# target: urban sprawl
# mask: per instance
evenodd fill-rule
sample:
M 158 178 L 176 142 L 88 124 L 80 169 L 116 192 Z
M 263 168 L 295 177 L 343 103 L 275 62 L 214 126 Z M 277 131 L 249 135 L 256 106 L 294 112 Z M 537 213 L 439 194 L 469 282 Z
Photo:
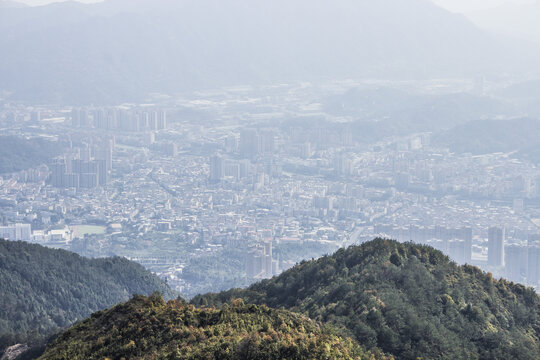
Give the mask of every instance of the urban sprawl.
M 117 106 L 61 107 L 34 107 L 5 103 L 0 112 L 1 133 L 55 141 L 61 150 L 57 157 L 45 164 L 0 177 L 0 238 L 28 241 L 73 251 L 88 257 L 125 256 L 156 272 L 180 292 L 191 296 L 200 291 L 213 291 L 233 285 L 241 287 L 261 278 L 272 277 L 299 262 L 380 236 L 430 245 L 446 253 L 457 263 L 470 263 L 499 276 L 540 288 L 540 169 L 504 153 L 477 156 L 453 153 L 432 143 L 430 133 L 384 138 L 373 144 L 358 141 L 349 119 L 331 117 L 305 98 L 305 88 L 282 85 L 284 88 L 237 88 L 185 96 L 157 98 L 150 104 L 126 104 Z

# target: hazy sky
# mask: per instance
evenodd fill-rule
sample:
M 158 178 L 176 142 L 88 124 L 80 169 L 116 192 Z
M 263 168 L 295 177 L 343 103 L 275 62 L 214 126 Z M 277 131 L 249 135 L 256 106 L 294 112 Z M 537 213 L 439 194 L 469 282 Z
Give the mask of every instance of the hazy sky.
M 65 0 L 13 0 L 15 1 L 27 4 L 33 6 L 37 6 L 55 2 L 67 1 Z M 87 3 L 98 2 L 102 0 L 76 0 L 79 2 Z
M 496 7 L 505 3 L 515 3 L 519 4 L 528 3 L 533 3 L 537 0 L 431 0 L 434 2 L 452 11 L 457 12 L 466 12 L 471 11 L 491 8 Z
M 431 0 L 434 2 L 452 11 L 457 12 L 464 12 L 495 7 L 502 4 L 507 2 L 520 3 L 530 3 L 536 0 Z M 41 5 L 53 2 L 66 1 L 64 0 L 17 0 L 30 5 Z M 98 2 L 101 0 L 79 0 L 77 1 L 89 3 L 94 2 Z

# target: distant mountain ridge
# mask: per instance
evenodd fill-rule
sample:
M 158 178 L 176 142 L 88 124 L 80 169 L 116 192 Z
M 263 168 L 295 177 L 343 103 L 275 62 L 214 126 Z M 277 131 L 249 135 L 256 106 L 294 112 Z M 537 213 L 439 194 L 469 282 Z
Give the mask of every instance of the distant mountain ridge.
M 61 154 L 62 146 L 61 142 L 52 142 L 45 139 L 35 138 L 31 140 L 12 136 L 0 136 L 0 174 L 16 172 L 39 166 L 39 165 L 49 163 L 55 157 Z
M 407 134 L 418 132 L 432 132 L 436 133 L 442 130 L 447 130 L 457 125 L 484 118 L 492 118 L 513 113 L 515 109 L 512 105 L 491 97 L 475 95 L 468 93 L 430 94 L 416 94 L 385 87 L 369 89 L 350 89 L 346 93 L 331 96 L 322 100 L 325 111 L 330 114 L 343 115 L 365 120 L 377 119 L 377 124 L 373 125 L 380 127 L 381 133 L 370 137 L 371 141 L 385 136 Z M 366 127 L 364 123 L 358 121 L 355 125 L 358 129 L 357 137 L 362 137 Z
M 400 78 L 459 76 L 473 77 L 480 73 L 497 74 L 510 71 L 539 71 L 535 65 L 540 58 L 538 48 L 516 48 L 513 44 L 503 43 L 475 27 L 462 16 L 450 13 L 424 0 L 339 0 L 330 2 L 323 0 L 227 0 L 139 1 L 109 0 L 99 4 L 87 5 L 71 2 L 19 9 L 5 9 L 0 14 L 0 46 L 4 53 L 0 60 L 0 89 L 10 91 L 14 100 L 80 103 L 84 104 L 142 99 L 150 92 L 172 92 L 241 84 L 253 84 L 367 77 Z M 513 56 L 518 50 L 521 56 Z
M 461 153 L 470 153 L 474 155 L 478 155 L 501 152 L 506 153 L 516 151 L 526 151 L 527 153 L 532 149 L 537 149 L 540 144 L 540 139 L 537 138 L 540 131 L 540 120 L 532 118 L 516 118 L 518 119 L 496 120 L 483 120 L 471 121 L 454 127 L 436 134 L 433 139 L 433 143 L 443 147 L 448 147 L 452 152 Z M 536 158 L 535 162 L 540 161 L 540 158 Z
M 306 314 L 312 318 L 338 327 L 368 348 L 379 348 L 399 359 L 540 359 L 540 298 L 533 289 L 502 280 L 498 280 L 472 266 L 458 266 L 439 251 L 430 247 L 381 239 L 340 250 L 333 255 L 302 263 L 278 276 L 255 284 L 244 290 L 235 289 L 217 294 L 202 295 L 194 298 L 191 303 L 201 306 L 219 306 L 239 297 L 248 303 L 263 304 Z

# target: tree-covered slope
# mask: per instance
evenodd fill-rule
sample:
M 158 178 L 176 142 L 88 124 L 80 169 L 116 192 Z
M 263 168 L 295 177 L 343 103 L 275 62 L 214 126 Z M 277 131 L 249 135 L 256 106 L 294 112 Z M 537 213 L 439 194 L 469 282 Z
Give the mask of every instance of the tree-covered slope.
M 28 169 L 43 164 L 50 162 L 51 159 L 59 155 L 62 147 L 60 144 L 38 138 L 30 139 L 25 139 L 12 136 L 0 136 L 0 173 L 10 173 Z
M 156 291 L 163 293 L 165 297 L 170 298 L 176 296 L 164 282 L 138 264 L 122 258 L 88 259 L 67 251 L 50 249 L 33 244 L 0 240 L 0 353 L 2 348 L 18 341 L 25 341 L 28 334 L 31 339 L 52 333 L 88 316 L 95 311 L 104 309 L 120 302 L 128 300 L 133 294 L 151 294 Z
M 369 243 L 340 250 L 334 255 L 303 263 L 277 277 L 253 285 L 245 290 L 236 290 L 196 297 L 191 302 L 201 305 L 218 305 L 236 298 L 243 298 L 245 302 L 285 308 L 308 315 L 313 319 L 335 325 L 367 347 L 378 347 L 400 359 L 540 359 L 540 299 L 533 289 L 501 280 L 496 280 L 472 266 L 458 266 L 434 248 L 407 243 L 403 244 L 389 240 L 377 239 Z
M 208 308 L 196 308 L 181 301 L 172 300 L 166 303 L 157 294 L 149 297 L 137 296 L 125 304 L 120 304 L 109 310 L 99 312 L 63 333 L 47 350 L 40 359 L 48 360 L 59 359 L 215 359 L 223 360 L 234 359 L 381 359 L 386 357 L 365 353 L 354 340 L 341 338 L 304 316 L 281 310 L 271 309 L 265 306 L 245 305 L 241 300 L 233 301 L 231 305 L 225 305 L 222 309 Z
M 452 152 L 461 153 L 471 153 L 475 155 L 485 154 L 499 152 L 510 152 L 530 148 L 537 149 L 539 142 L 537 134 L 540 132 L 540 120 L 529 118 L 518 118 L 520 119 L 500 120 L 477 120 L 458 125 L 446 131 L 441 132 L 435 135 L 433 139 L 433 143 L 439 146 L 447 146 Z

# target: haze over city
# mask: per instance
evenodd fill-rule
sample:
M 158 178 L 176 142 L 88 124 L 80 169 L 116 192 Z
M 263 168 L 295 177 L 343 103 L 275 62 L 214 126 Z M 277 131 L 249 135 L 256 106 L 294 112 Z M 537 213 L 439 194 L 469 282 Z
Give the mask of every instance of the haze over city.
M 180 299 L 175 311 L 190 301 L 203 325 L 213 311 L 264 311 L 246 304 L 263 304 L 305 314 L 313 321 L 332 324 L 343 338 L 352 337 L 366 353 L 399 359 L 440 358 L 536 358 L 540 335 L 537 324 L 540 282 L 540 4 L 533 0 L 361 0 L 140 0 L 68 1 L 0 1 L 0 240 L 0 280 L 5 280 L 0 309 L 0 351 L 53 359 L 65 354 L 85 359 L 93 348 L 99 356 L 175 356 L 228 331 L 203 329 L 186 343 L 161 344 L 153 354 L 138 346 L 156 339 L 133 340 L 123 333 L 128 342 L 113 351 L 103 339 L 85 348 L 76 333 L 105 328 L 100 313 L 54 342 L 50 339 L 91 314 L 129 300 L 134 293 Z M 128 306 L 170 306 L 160 298 L 133 298 Z M 276 323 L 252 326 L 262 332 L 294 323 L 282 313 Z M 437 332 L 428 327 L 435 322 L 422 309 L 439 315 Z M 46 272 L 40 259 L 60 259 Z M 31 289 L 27 299 L 13 295 L 14 289 Z M 232 352 L 247 351 L 245 342 L 231 345 Z M 438 350 L 433 344 L 442 339 L 449 342 Z M 295 336 L 303 340 L 308 323 Z M 71 301 L 55 302 L 64 292 Z M 423 289 L 412 287 L 425 280 Z

